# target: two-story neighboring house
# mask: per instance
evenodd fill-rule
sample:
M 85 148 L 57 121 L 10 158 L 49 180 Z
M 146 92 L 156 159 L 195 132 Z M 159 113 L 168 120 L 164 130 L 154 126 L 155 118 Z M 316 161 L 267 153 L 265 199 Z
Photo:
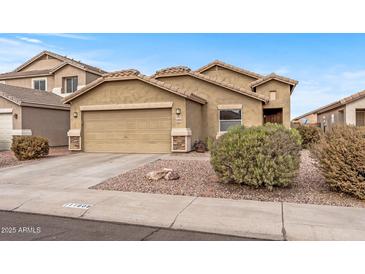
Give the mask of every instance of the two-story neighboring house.
M 15 86 L 39 90 L 52 92 L 60 96 L 64 97 L 74 92 L 100 77 L 106 72 L 100 69 L 49 51 L 44 51 L 24 63 L 13 71 L 11 72 L 0 74 L 0 83 Z
M 50 146 L 64 146 L 68 144 L 68 139 L 67 134 L 70 124 L 70 117 L 69 106 L 62 104 L 62 97 L 69 95 L 103 75 L 106 72 L 100 69 L 48 51 L 43 51 L 26 62 L 11 72 L 0 74 L 0 150 L 7 150 L 10 148 L 13 136 L 28 135 L 42 136 L 48 138 Z

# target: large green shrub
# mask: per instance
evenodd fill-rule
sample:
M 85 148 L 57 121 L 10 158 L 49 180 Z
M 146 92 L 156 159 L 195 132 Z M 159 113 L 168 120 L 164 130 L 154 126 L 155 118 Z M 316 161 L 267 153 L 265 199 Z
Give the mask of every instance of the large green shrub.
M 313 146 L 312 145 L 317 143 L 320 141 L 321 135 L 321 129 L 317 127 L 313 126 L 305 125 L 301 125 L 296 128 L 301 136 L 302 142 L 302 146 L 305 150 Z
M 45 137 L 31 136 L 14 136 L 11 148 L 15 155 L 18 160 L 27 160 L 39 158 L 48 155 L 49 151 L 49 148 L 48 139 L 44 138 Z
M 297 130 L 293 129 L 286 129 L 282 125 L 272 124 L 266 124 L 265 126 L 253 127 L 245 129 L 242 127 L 237 127 L 230 130 L 222 136 L 212 145 L 211 152 L 211 163 L 215 171 L 222 182 L 233 182 L 258 187 L 263 186 L 271 189 L 275 186 L 286 186 L 290 184 L 295 176 L 299 168 L 300 160 L 301 139 Z
M 333 128 L 328 132 L 326 133 L 318 144 L 314 147 L 313 152 L 318 161 L 318 166 L 330 187 L 336 190 L 351 194 L 361 199 L 365 199 L 365 140 L 364 131 L 353 126 L 338 126 Z

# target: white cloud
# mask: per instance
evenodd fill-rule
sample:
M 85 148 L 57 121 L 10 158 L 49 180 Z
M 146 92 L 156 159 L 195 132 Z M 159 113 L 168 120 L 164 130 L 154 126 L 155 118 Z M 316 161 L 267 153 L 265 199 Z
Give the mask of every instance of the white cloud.
M 31 43 L 39 44 L 43 42 L 42 41 L 38 39 L 26 37 L 19 37 L 20 40 L 25 41 Z
M 19 39 L 15 39 L 3 38 L 0 37 L 0 72 L 5 72 L 13 70 L 18 66 L 23 63 L 28 59 L 45 49 L 44 45 L 35 43 L 29 43 Z
M 44 34 L 37 34 L 39 35 L 43 35 L 59 37 L 64 38 L 74 39 L 83 40 L 91 40 L 94 38 L 89 35 L 80 34 L 64 33 L 46 33 Z
M 365 79 L 365 70 L 359 70 L 357 71 L 347 71 L 342 73 L 343 77 L 345 77 L 347 79 L 352 79 L 350 80 L 359 79 Z
M 365 89 L 365 69 L 354 71 L 339 66 L 335 68 L 330 68 L 320 71 L 314 71 L 301 76 L 304 78 L 298 77 L 299 83 L 292 96 L 292 118 L 313 110 L 320 107 L 339 100 L 350 95 Z

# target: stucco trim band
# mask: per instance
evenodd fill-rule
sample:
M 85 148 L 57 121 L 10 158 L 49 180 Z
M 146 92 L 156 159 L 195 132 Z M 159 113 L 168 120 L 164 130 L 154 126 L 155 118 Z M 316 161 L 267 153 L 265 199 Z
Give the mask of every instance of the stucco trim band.
M 71 129 L 67 132 L 67 136 L 81 136 L 81 129 Z
M 192 132 L 190 128 L 172 128 L 171 132 L 171 136 L 191 136 L 192 134 Z
M 218 105 L 218 109 L 221 110 L 236 109 L 242 109 L 242 104 L 227 104 L 225 105 Z
M 118 104 L 100 105 L 80 106 L 80 110 L 83 111 L 88 111 L 109 110 L 114 110 L 135 109 L 153 109 L 168 108 L 172 108 L 173 102 L 158 102 L 154 103 L 145 103 L 125 104 Z
M 12 130 L 12 135 L 15 136 L 31 136 L 32 134 L 32 133 L 31 129 L 16 129 Z
M 0 108 L 0 114 L 8 113 L 12 113 L 13 111 L 13 109 L 11 108 Z

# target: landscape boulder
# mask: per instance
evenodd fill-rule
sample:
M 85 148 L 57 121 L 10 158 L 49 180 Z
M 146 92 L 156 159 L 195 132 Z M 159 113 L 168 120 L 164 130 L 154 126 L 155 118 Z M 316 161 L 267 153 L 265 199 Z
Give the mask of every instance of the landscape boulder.
M 153 181 L 157 181 L 161 179 L 170 180 L 176 180 L 180 178 L 180 177 L 177 172 L 176 172 L 171 169 L 165 168 L 161 170 L 148 172 L 146 175 L 146 178 Z

